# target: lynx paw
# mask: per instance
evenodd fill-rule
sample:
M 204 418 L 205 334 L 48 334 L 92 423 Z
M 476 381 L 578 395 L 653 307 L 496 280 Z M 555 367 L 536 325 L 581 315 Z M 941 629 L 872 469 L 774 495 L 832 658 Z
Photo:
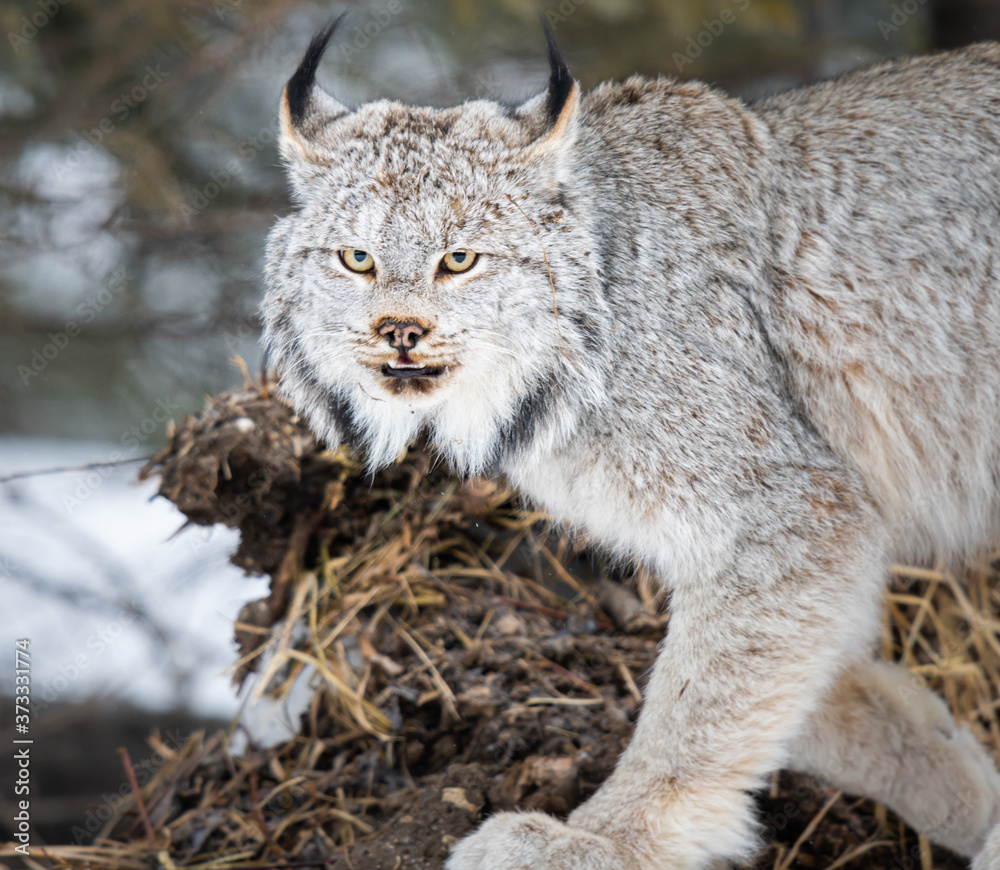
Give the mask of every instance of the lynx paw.
M 573 828 L 543 813 L 499 813 L 489 819 L 474 833 L 459 843 L 446 864 L 446 870 L 637 870 L 635 860 L 622 852 L 610 839 L 578 828 Z

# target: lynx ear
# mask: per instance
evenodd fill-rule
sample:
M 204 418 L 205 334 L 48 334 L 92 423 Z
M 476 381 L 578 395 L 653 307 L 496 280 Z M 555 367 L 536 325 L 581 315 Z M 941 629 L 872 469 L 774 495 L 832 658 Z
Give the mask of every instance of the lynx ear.
M 580 99 L 579 85 L 572 77 L 547 24 L 543 21 L 550 67 L 550 76 L 547 90 L 545 94 L 530 101 L 520 108 L 520 114 L 542 116 L 542 132 L 529 147 L 527 155 L 530 159 L 563 152 L 575 139 L 577 118 Z
M 334 33 L 346 15 L 346 11 L 330 22 L 314 36 L 299 66 L 284 88 L 281 101 L 279 146 L 284 157 L 288 160 L 303 160 L 316 163 L 321 149 L 315 139 L 315 134 L 328 122 L 347 114 L 349 110 L 326 92 L 316 82 L 316 71 Z

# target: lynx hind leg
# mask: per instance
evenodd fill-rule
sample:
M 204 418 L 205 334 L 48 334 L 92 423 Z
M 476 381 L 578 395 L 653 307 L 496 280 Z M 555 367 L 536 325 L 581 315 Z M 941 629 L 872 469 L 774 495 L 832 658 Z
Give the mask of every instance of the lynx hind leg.
M 989 834 L 1000 822 L 1000 775 L 992 758 L 966 727 L 956 723 L 942 700 L 924 688 L 902 667 L 885 662 L 870 662 L 845 674 L 790 747 L 790 767 L 822 777 L 846 792 L 869 797 L 887 805 L 916 830 L 934 841 L 968 858 L 992 848 L 995 858 L 976 859 L 976 870 L 1000 870 L 1000 833 Z M 991 846 L 983 849 L 989 835 Z

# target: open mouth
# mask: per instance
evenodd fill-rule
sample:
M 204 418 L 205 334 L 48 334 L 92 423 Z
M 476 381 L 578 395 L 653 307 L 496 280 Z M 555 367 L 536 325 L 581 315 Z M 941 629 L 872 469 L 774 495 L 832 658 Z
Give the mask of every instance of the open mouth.
M 443 374 L 447 368 L 443 366 L 421 366 L 417 364 L 396 362 L 395 364 L 386 363 L 381 367 L 382 374 L 387 377 L 404 379 L 415 378 L 434 378 Z

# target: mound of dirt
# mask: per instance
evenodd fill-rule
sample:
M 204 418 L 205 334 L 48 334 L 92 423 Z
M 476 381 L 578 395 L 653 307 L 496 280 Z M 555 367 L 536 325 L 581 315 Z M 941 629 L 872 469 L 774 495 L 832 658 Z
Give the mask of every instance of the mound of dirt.
M 566 814 L 596 790 L 628 743 L 642 702 L 642 687 L 669 619 L 651 578 L 611 576 L 597 555 L 576 548 L 493 483 L 452 478 L 422 446 L 372 477 L 344 452 L 325 452 L 291 410 L 265 391 L 249 389 L 213 399 L 200 416 L 185 419 L 142 475 L 160 475 L 160 490 L 195 524 L 223 523 L 240 530 L 241 543 L 232 560 L 250 572 L 271 575 L 271 595 L 245 607 L 235 628 L 240 652 L 236 679 L 279 698 L 301 679 L 315 688 L 298 737 L 269 750 L 251 747 L 238 757 L 229 751 L 230 735 L 197 736 L 170 757 L 139 797 L 108 823 L 100 848 L 52 853 L 91 866 L 199 868 L 317 866 L 371 870 L 441 870 L 449 848 L 493 811 L 520 808 Z M 930 848 L 880 807 L 840 795 L 813 779 L 781 772 L 758 798 L 767 844 L 757 868 L 850 868 L 929 867 Z M 926 678 L 941 680 L 950 701 L 976 728 L 994 727 L 967 683 L 951 681 L 936 652 L 956 639 L 945 631 L 961 617 L 940 581 L 910 578 L 908 589 L 890 596 L 886 651 L 912 660 Z M 934 848 L 933 867 L 958 870 L 964 863 Z M 965 662 L 986 654 L 963 634 Z M 987 596 L 997 576 L 986 566 L 980 579 Z

